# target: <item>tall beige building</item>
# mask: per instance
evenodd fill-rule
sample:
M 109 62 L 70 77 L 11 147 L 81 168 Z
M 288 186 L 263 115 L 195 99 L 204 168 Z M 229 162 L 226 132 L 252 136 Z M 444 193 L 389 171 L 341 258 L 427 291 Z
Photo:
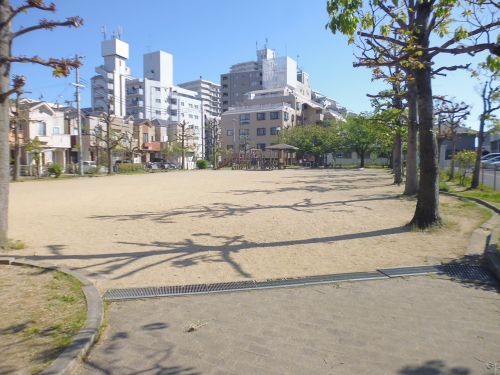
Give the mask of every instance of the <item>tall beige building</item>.
M 306 97 L 301 95 L 290 87 L 253 91 L 246 94 L 242 104 L 231 108 L 222 114 L 222 147 L 235 153 L 250 148 L 264 149 L 273 144 L 279 143 L 279 136 L 281 131 L 289 127 L 308 124 L 319 123 L 323 120 L 322 107 Z

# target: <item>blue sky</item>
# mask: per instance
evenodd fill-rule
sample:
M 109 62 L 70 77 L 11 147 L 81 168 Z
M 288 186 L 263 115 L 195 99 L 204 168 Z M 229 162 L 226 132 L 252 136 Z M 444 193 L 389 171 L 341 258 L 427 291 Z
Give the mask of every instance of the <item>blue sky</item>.
M 13 46 L 13 53 L 46 57 L 71 57 L 77 53 L 86 57 L 80 74 L 87 83 L 94 74 L 94 67 L 103 63 L 100 55 L 101 27 L 105 24 L 109 34 L 120 26 L 123 31 L 122 39 L 130 44 L 130 58 L 128 62 L 134 76 L 142 77 L 142 54 L 161 49 L 174 54 L 174 80 L 176 84 L 201 77 L 218 82 L 221 73 L 226 73 L 232 64 L 255 59 L 256 41 L 261 48 L 267 38 L 269 47 L 277 50 L 278 54 L 298 58 L 299 66 L 309 73 L 313 88 L 336 99 L 343 105 L 356 112 L 370 111 L 370 103 L 365 93 L 375 93 L 384 88 L 383 83 L 371 81 L 371 75 L 368 69 L 352 67 L 354 48 L 348 45 L 345 36 L 331 34 L 324 26 L 328 20 L 326 12 L 326 0 L 255 0 L 251 1 L 205 0 L 164 1 L 156 0 L 100 0 L 70 1 L 54 0 L 58 8 L 56 15 L 40 12 L 33 12 L 19 17 L 13 25 L 14 30 L 31 24 L 40 18 L 59 19 L 75 15 L 81 16 L 85 21 L 85 25 L 78 29 L 58 29 L 51 31 L 39 31 L 19 38 Z M 48 101 L 74 100 L 74 90 L 70 83 L 75 79 L 73 74 L 67 79 L 53 78 L 49 69 L 25 64 L 16 64 L 13 73 L 26 75 L 29 81 L 25 90 L 34 92 L 30 96 L 37 98 L 41 95 Z M 477 129 L 477 119 L 481 109 L 481 101 L 476 89 L 477 83 L 466 72 L 449 73 L 448 78 L 435 80 L 433 93 L 450 95 L 473 106 L 472 114 L 466 124 Z M 83 106 L 90 106 L 90 91 L 87 87 L 82 94 Z M 461 64 L 471 58 L 445 59 Z

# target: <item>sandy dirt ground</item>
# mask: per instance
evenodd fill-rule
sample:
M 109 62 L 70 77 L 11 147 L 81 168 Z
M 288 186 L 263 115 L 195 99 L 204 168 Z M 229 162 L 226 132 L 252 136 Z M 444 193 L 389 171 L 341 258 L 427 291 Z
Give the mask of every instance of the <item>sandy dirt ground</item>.
M 442 197 L 443 213 L 448 228 L 429 232 L 411 231 L 405 226 L 412 217 L 415 201 L 400 197 L 403 187 L 392 186 L 392 176 L 386 170 L 357 170 L 205 171 L 177 172 L 16 183 L 11 185 L 10 237 L 25 241 L 28 248 L 13 253 L 36 257 L 41 260 L 78 269 L 94 280 L 101 291 L 114 287 L 149 286 L 273 278 L 372 270 L 376 268 L 431 263 L 444 259 L 459 257 L 465 253 L 471 231 L 478 225 L 483 211 L 465 206 L 454 198 Z

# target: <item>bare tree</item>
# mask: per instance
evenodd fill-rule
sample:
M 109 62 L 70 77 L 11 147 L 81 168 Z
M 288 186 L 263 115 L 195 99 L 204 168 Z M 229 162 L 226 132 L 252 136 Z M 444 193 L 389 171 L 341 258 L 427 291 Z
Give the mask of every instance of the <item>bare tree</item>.
M 482 86 L 481 94 L 483 105 L 483 110 L 479 118 L 480 122 L 477 151 L 472 180 L 471 188 L 477 188 L 479 184 L 480 165 L 484 140 L 485 123 L 494 119 L 494 112 L 500 109 L 500 85 L 498 82 L 500 75 L 500 69 L 497 68 L 492 70 L 486 66 L 482 66 L 481 71 L 484 78 Z
M 207 156 L 207 159 L 212 160 L 213 165 L 213 169 L 218 169 L 218 160 L 221 153 L 221 141 L 222 125 L 220 120 L 215 118 L 211 118 L 206 122 L 205 126 L 206 132 L 208 136 L 206 141 L 208 145 L 209 153 Z
M 189 144 L 194 138 L 193 130 L 191 125 L 185 121 L 185 120 L 178 124 L 178 128 L 176 132 L 176 141 L 180 144 L 181 148 L 181 166 L 184 171 L 185 168 L 186 151 L 190 151 L 194 148 Z
M 454 179 L 455 164 L 456 144 L 459 130 L 462 125 L 463 120 L 467 118 L 470 113 L 470 107 L 463 102 L 457 102 L 453 99 L 449 100 L 443 98 L 440 105 L 436 108 L 435 113 L 438 118 L 437 124 L 438 126 L 437 134 L 438 150 L 438 155 L 440 155 L 440 150 L 442 143 L 446 140 L 450 140 L 452 148 L 450 173 L 449 178 Z
M 112 153 L 119 145 L 123 144 L 125 134 L 117 131 L 113 129 L 113 125 L 117 117 L 112 114 L 111 106 L 109 103 L 107 112 L 102 112 L 99 124 L 95 127 L 94 132 L 94 137 L 96 141 L 97 146 L 100 146 L 100 144 L 104 144 L 104 149 L 106 153 L 107 157 L 107 167 L 108 169 L 107 174 L 110 175 L 113 173 L 112 164 Z
M 11 23 L 18 15 L 33 9 L 50 12 L 56 12 L 56 7 L 53 3 L 46 5 L 43 0 L 27 0 L 16 6 L 12 6 L 9 0 L 0 0 L 0 129 L 0 248 L 7 245 L 9 183 L 10 179 L 9 156 L 9 96 L 21 91 L 25 83 L 24 77 L 14 77 L 12 86 L 10 85 L 11 73 L 11 64 L 16 63 L 31 63 L 51 67 L 55 76 L 67 76 L 70 69 L 80 65 L 79 61 L 72 59 L 61 59 L 51 58 L 45 59 L 38 56 L 12 56 L 12 46 L 17 39 L 29 33 L 39 30 L 51 30 L 57 27 L 78 27 L 84 23 L 80 17 L 71 17 L 63 21 L 54 21 L 42 19 L 35 25 L 22 27 L 14 33 L 11 29 Z

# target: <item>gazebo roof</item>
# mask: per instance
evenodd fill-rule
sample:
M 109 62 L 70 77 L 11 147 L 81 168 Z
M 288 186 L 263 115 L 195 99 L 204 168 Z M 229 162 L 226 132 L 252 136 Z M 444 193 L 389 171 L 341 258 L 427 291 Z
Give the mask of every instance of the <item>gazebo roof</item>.
M 300 150 L 296 147 L 291 145 L 285 144 L 278 144 L 274 145 L 266 147 L 267 150 L 293 150 L 291 151 Z

